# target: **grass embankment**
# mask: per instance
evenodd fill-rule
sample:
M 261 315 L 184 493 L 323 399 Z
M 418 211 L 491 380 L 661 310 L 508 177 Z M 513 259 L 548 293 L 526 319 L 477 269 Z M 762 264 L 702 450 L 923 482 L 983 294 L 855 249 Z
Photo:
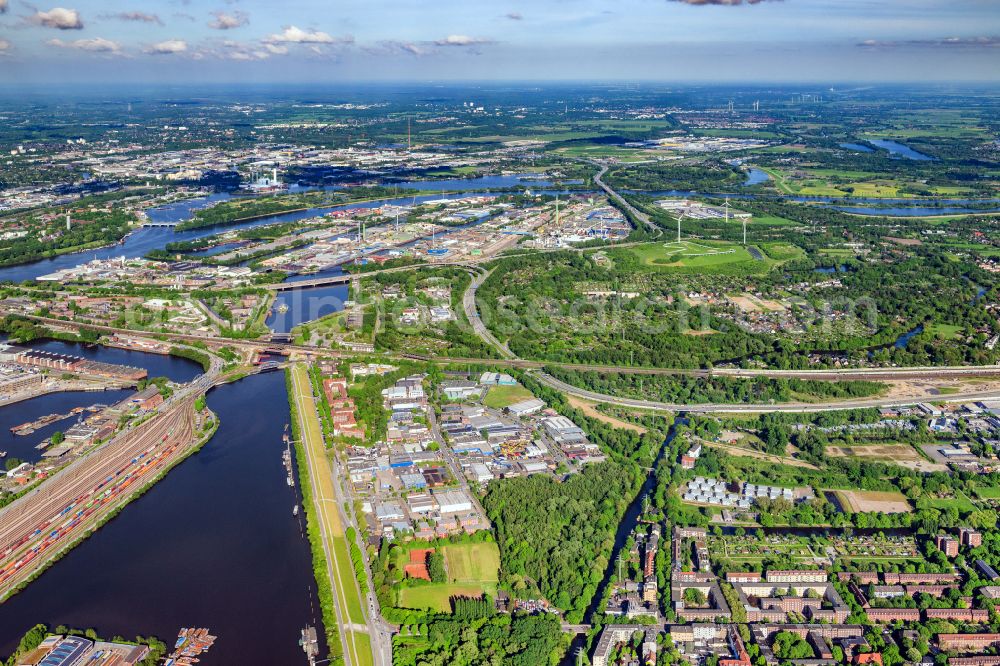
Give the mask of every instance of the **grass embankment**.
M 366 625 L 362 603 L 337 502 L 323 435 L 309 376 L 304 366 L 296 365 L 291 369 L 288 380 L 294 439 L 297 443 L 296 454 L 302 486 L 310 543 L 313 553 L 314 571 L 320 591 L 325 625 L 329 628 L 338 626 L 334 603 L 339 610 L 344 621 L 357 625 Z M 373 662 L 369 637 L 361 632 L 349 630 L 342 637 L 343 649 L 350 653 L 351 664 L 363 666 Z M 333 580 L 329 576 L 328 554 L 332 558 Z M 324 547 L 324 537 L 330 549 L 329 554 Z M 335 640 L 338 634 L 335 628 L 333 633 Z
M 169 351 L 169 355 L 187 359 L 199 363 L 206 372 L 211 368 L 211 361 L 208 352 L 201 352 L 195 349 L 188 347 L 172 346 Z
M 328 657 L 332 663 L 343 664 L 343 646 L 340 639 L 331 583 L 327 574 L 328 568 L 319 522 L 315 511 L 309 469 L 301 441 L 301 429 L 299 425 L 298 406 L 293 387 L 291 371 L 289 369 L 286 373 L 286 389 L 289 397 L 290 421 L 296 461 L 303 501 L 302 504 L 306 519 L 308 537 L 312 557 L 314 577 L 317 584 L 317 594 L 319 601 L 328 649 Z

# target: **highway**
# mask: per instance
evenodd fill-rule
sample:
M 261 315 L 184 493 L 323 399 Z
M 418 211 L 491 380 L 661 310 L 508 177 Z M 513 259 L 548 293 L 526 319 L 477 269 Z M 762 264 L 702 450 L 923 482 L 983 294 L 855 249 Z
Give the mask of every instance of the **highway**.
M 479 315 L 476 299 L 477 290 L 490 275 L 490 270 L 479 273 L 474 273 L 469 285 L 463 295 L 463 308 L 467 318 L 476 334 L 488 344 L 495 349 L 506 359 L 511 360 L 516 359 L 516 355 L 503 343 L 493 335 L 486 326 Z
M 610 198 L 628 211 L 633 217 L 641 222 L 652 231 L 655 231 L 657 235 L 661 235 L 663 231 L 659 226 L 652 222 L 647 214 L 640 211 L 627 201 L 616 191 L 601 180 L 607 172 L 610 166 L 594 161 L 587 162 L 599 168 L 599 172 L 594 177 L 594 183 L 604 191 Z
M 531 375 L 549 387 L 586 400 L 655 411 L 701 413 L 761 413 L 780 412 L 807 413 L 853 409 L 887 407 L 907 405 L 925 401 L 958 403 L 992 399 L 1000 399 L 1000 390 L 988 391 L 962 391 L 952 394 L 930 398 L 900 397 L 877 397 L 813 403 L 794 402 L 754 404 L 750 403 L 726 403 L 680 404 L 624 398 L 582 389 L 565 383 L 544 372 L 532 371 Z

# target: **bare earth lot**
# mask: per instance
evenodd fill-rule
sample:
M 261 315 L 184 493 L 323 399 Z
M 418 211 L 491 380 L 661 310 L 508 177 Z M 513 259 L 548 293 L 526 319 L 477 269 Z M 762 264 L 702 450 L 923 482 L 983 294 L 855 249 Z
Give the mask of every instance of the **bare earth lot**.
M 853 457 L 895 464 L 905 468 L 927 472 L 947 471 L 947 466 L 942 464 L 928 461 L 910 446 L 903 444 L 884 444 L 846 447 L 832 446 L 826 447 L 825 451 L 828 456 L 835 457 Z
M 588 416 L 606 423 L 616 428 L 631 430 L 640 433 L 645 433 L 646 429 L 641 426 L 623 421 L 597 410 L 595 403 L 589 402 L 567 393 L 566 398 L 571 406 L 582 411 Z
M 912 511 L 912 507 L 903 495 L 897 492 L 850 490 L 835 490 L 831 492 L 837 497 L 845 511 L 856 512 L 908 513 Z

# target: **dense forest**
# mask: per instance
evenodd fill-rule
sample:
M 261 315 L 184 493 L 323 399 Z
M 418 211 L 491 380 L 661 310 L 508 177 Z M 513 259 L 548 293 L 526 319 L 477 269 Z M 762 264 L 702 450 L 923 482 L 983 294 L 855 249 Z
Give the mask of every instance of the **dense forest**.
M 886 385 L 878 382 L 844 380 L 836 382 L 767 377 L 742 378 L 718 377 L 703 378 L 684 375 L 643 375 L 570 370 L 557 366 L 546 367 L 546 372 L 571 385 L 610 395 L 680 404 L 717 403 L 762 403 L 800 401 L 817 401 L 877 395 L 886 389 Z
M 494 614 L 491 605 L 465 604 L 458 600 L 453 616 L 438 616 L 420 625 L 405 625 L 393 639 L 393 663 L 402 666 L 491 666 L 495 664 L 514 666 L 542 666 L 557 663 L 565 647 L 558 617 L 548 614 L 534 615 L 516 614 L 512 616 Z
M 27 236 L 4 242 L 0 250 L 0 266 L 6 266 L 27 263 L 41 259 L 51 258 L 67 252 L 99 247 L 116 243 L 126 236 L 136 218 L 133 213 L 121 211 L 73 211 L 70 230 L 65 229 L 63 216 L 57 216 L 53 222 L 45 223 L 30 217 L 26 224 L 31 230 Z
M 514 595 L 528 597 L 538 593 L 565 611 L 568 622 L 580 621 L 608 565 L 607 559 L 618 523 L 627 504 L 636 491 L 636 474 L 621 465 L 611 461 L 587 467 L 560 483 L 547 476 L 536 475 L 490 484 L 483 501 L 488 516 L 494 524 L 501 553 L 501 583 L 511 588 Z

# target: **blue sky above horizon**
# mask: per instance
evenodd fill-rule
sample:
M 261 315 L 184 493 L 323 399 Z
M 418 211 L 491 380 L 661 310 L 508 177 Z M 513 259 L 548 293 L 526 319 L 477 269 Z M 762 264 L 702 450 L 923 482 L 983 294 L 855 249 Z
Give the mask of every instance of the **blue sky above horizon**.
M 53 0 L 0 0 L 0 83 L 92 82 L 335 81 L 523 80 L 802 81 L 995 81 L 1000 79 L 1000 1 L 996 0 L 545 0 L 338 0 L 332 4 L 315 0 L 215 0 Z

